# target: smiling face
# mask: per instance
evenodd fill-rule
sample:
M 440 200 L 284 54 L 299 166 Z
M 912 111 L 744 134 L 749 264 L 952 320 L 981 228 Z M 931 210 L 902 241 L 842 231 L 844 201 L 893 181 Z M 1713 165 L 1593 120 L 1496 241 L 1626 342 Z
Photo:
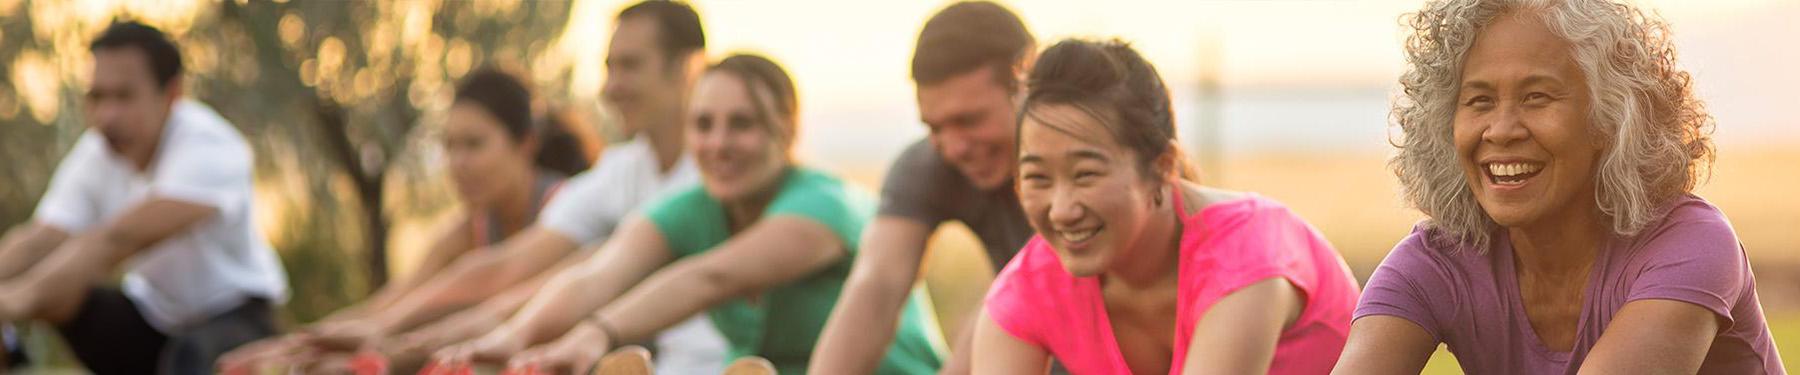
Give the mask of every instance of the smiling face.
M 500 121 L 480 105 L 470 102 L 458 102 L 451 107 L 446 120 L 443 145 L 449 164 L 449 171 L 459 197 L 465 205 L 475 208 L 491 207 L 506 186 L 505 181 L 517 181 L 521 172 L 532 170 L 531 157 L 533 153 L 526 144 L 509 136 Z
M 1032 226 L 1055 250 L 1066 270 L 1076 277 L 1096 275 L 1107 270 L 1116 262 L 1143 248 L 1141 239 L 1157 210 L 1152 200 L 1166 181 L 1162 178 L 1147 178 L 1135 151 L 1120 144 L 1101 122 L 1076 106 L 1057 104 L 1033 106 L 1020 128 L 1018 190 L 1021 204 Z
M 648 126 L 679 126 L 679 124 L 664 124 L 650 123 L 679 114 L 687 79 L 682 68 L 670 60 L 676 57 L 666 55 L 657 44 L 660 31 L 654 18 L 645 16 L 620 18 L 609 43 L 605 63 L 607 74 L 602 93 L 605 102 L 619 113 L 624 125 L 634 131 L 643 131 Z
M 1591 130 L 1591 100 L 1587 81 L 1572 54 L 1572 46 L 1535 19 L 1503 14 L 1480 33 L 1466 57 L 1453 124 L 1453 137 L 1464 174 L 1479 204 L 1496 223 L 1511 228 L 1541 224 L 1547 219 L 1585 216 L 1565 214 L 1594 208 L 1595 165 L 1603 148 Z
M 980 189 L 987 190 L 1003 186 L 1013 175 L 1016 144 L 1014 137 L 1015 108 L 1012 95 L 995 79 L 996 69 L 981 68 L 931 84 L 918 86 L 917 99 L 922 120 L 930 128 L 930 139 L 940 156 Z
M 775 112 L 772 104 L 766 102 L 773 94 L 763 87 L 756 87 L 765 103 L 754 103 L 743 79 L 730 73 L 714 72 L 703 75 L 696 85 L 687 119 L 689 127 L 685 134 L 687 145 L 694 153 L 706 191 L 720 201 L 733 201 L 773 187 L 788 164 L 786 154 L 788 142 L 775 134 L 775 130 L 789 125 L 770 123 L 778 120 L 768 115 Z

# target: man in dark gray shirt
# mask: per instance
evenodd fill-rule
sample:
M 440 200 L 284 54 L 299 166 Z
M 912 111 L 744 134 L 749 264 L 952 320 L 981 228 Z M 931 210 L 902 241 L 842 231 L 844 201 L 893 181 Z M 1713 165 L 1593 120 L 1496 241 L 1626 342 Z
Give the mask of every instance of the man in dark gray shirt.
M 852 374 L 873 373 L 895 334 L 897 320 L 915 283 L 930 235 L 942 222 L 954 220 L 966 224 L 981 240 L 996 271 L 1005 265 L 1033 233 L 1020 207 L 1012 183 L 1017 166 L 1015 122 L 1017 98 L 1024 86 L 1021 82 L 1035 54 L 1035 41 L 1018 17 L 1008 9 L 988 1 L 955 3 L 928 19 L 915 48 L 912 67 L 921 119 L 931 130 L 929 138 L 909 146 L 889 170 L 884 183 L 879 213 L 860 241 L 861 250 L 839 301 L 813 354 L 810 374 Z M 959 350 L 945 364 L 944 373 L 968 373 L 970 328 L 952 334 Z M 971 313 L 960 319 L 971 323 L 977 314 Z
M 959 221 L 969 228 L 983 244 L 992 266 L 997 270 L 1008 263 L 1033 233 L 1020 207 L 1010 171 L 1000 186 L 984 188 L 973 183 L 943 157 L 929 140 L 920 140 L 907 147 L 891 167 L 883 183 L 881 204 L 878 212 L 879 216 L 901 218 L 934 227 L 946 221 Z

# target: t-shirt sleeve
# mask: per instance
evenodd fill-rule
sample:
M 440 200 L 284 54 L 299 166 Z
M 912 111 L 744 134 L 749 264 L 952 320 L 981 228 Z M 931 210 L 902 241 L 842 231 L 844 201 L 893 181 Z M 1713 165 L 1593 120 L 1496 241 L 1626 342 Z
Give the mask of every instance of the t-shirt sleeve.
M 612 188 L 604 170 L 597 168 L 575 176 L 558 189 L 557 196 L 550 200 L 540 214 L 537 224 L 556 232 L 577 243 L 591 243 L 609 235 L 619 223 L 623 216 L 615 206 L 621 193 Z M 613 184 L 624 183 L 612 178 Z
M 1627 302 L 1648 299 L 1661 299 L 1685 302 L 1700 306 L 1714 313 L 1727 327 L 1732 323 L 1731 308 L 1749 286 L 1750 271 L 1746 257 L 1731 227 L 1716 210 L 1704 205 L 1688 205 L 1673 211 L 1667 223 L 1642 237 L 1644 245 L 1636 251 L 1642 259 L 1637 278 L 1630 287 L 1627 297 Z
M 831 180 L 823 176 L 802 173 L 792 177 L 802 181 L 790 182 L 765 211 L 767 216 L 790 215 L 805 218 L 826 226 L 839 237 L 847 251 L 854 253 L 863 228 L 873 213 L 868 207 L 867 196 L 858 194 L 853 187 Z
M 224 132 L 204 132 L 200 129 L 176 129 L 193 133 L 186 136 L 170 137 L 171 143 L 164 146 L 154 168 L 151 190 L 155 196 L 213 207 L 222 214 L 234 212 L 251 200 L 246 196 L 251 190 L 253 154 L 246 143 L 226 124 L 222 124 Z
M 1316 274 L 1312 272 L 1311 248 L 1318 245 L 1313 241 L 1315 234 L 1306 223 L 1283 206 L 1273 202 L 1259 199 L 1243 206 L 1249 213 L 1213 225 L 1224 235 L 1216 235 L 1212 240 L 1215 247 L 1208 249 L 1206 258 L 1190 258 L 1191 266 L 1202 270 L 1208 279 L 1203 285 L 1195 304 L 1209 306 L 1228 295 L 1256 283 L 1272 279 L 1283 279 L 1291 284 L 1303 294 L 1310 295 L 1315 291 L 1318 282 Z
M 943 186 L 947 181 L 941 180 L 954 176 L 955 171 L 948 168 L 928 140 L 920 140 L 907 147 L 890 168 L 884 179 L 880 199 L 879 215 L 903 217 L 928 225 L 936 225 L 950 218 L 944 206 L 950 203 L 944 201 Z
M 99 220 L 99 213 L 90 191 L 104 170 L 105 147 L 104 140 L 96 133 L 89 131 L 84 133 L 59 164 L 45 193 L 34 213 L 34 220 L 67 232 L 78 232 L 86 230 Z
M 1038 286 L 1028 264 L 1032 261 L 1026 258 L 1046 255 L 1047 245 L 1040 238 L 1033 238 L 997 275 L 983 302 L 983 308 L 988 318 L 1016 339 L 1041 347 L 1046 346 L 1043 336 L 1042 318 L 1051 316 L 1051 309 L 1040 308 L 1038 299 L 1051 295 L 1043 291 L 1036 290 Z
M 1426 232 L 1421 226 L 1396 246 L 1387 256 L 1372 274 L 1364 287 L 1359 303 L 1353 315 L 1353 320 L 1368 316 L 1382 315 L 1396 317 L 1410 321 L 1422 328 L 1437 341 L 1441 342 L 1444 338 L 1443 325 L 1438 314 L 1432 307 L 1454 305 L 1456 301 L 1446 299 L 1447 294 L 1432 292 L 1448 290 L 1450 281 L 1446 274 L 1448 270 L 1441 259 L 1432 255 L 1436 250 L 1427 246 Z
M 672 253 L 679 257 L 686 257 L 701 253 L 708 249 L 708 239 L 724 238 L 728 235 L 722 209 L 717 202 L 707 195 L 701 186 L 696 185 L 677 190 L 646 203 L 641 212 L 650 224 L 654 226 L 663 236 Z

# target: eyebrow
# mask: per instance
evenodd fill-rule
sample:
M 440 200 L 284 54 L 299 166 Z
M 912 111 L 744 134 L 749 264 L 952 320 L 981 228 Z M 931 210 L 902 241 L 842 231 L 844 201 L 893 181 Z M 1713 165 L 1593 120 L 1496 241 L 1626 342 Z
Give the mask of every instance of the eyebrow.
M 1564 81 L 1552 75 L 1540 73 L 1533 73 L 1520 80 L 1519 86 L 1530 86 L 1540 84 L 1548 84 L 1561 86 Z M 1461 83 L 1464 90 L 1480 90 L 1495 91 L 1495 85 L 1491 82 L 1484 80 L 1472 80 Z
M 929 118 L 921 117 L 920 121 L 928 125 L 935 126 L 947 125 L 941 122 L 952 122 L 967 119 L 971 119 L 982 114 L 980 110 L 975 108 L 960 108 L 960 109 L 937 118 Z M 937 122 L 932 121 L 937 119 Z
M 1546 84 L 1559 86 L 1563 86 L 1563 81 L 1551 75 L 1545 74 L 1533 74 L 1523 79 L 1520 86 L 1531 86 L 1541 84 Z
M 1112 160 L 1100 152 L 1090 149 L 1077 149 L 1079 150 L 1070 151 L 1066 153 L 1071 159 L 1091 159 L 1103 162 L 1107 162 Z M 1030 153 L 1025 153 L 1020 159 L 1020 164 L 1031 163 L 1044 163 L 1043 157 Z

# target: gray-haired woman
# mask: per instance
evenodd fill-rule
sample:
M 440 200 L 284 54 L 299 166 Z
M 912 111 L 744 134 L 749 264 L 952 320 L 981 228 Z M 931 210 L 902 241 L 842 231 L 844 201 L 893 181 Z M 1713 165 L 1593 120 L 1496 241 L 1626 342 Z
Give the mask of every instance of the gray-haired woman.
M 1336 374 L 1417 373 L 1440 342 L 1448 345 L 1468 374 L 1610 373 L 1784 373 L 1754 290 L 1754 279 L 1734 231 L 1720 210 L 1690 193 L 1712 158 L 1708 115 L 1694 94 L 1688 74 L 1675 68 L 1675 52 L 1663 21 L 1611 0 L 1452 0 L 1432 2 L 1407 18 L 1412 31 L 1405 48 L 1410 69 L 1400 78 L 1406 93 L 1393 112 L 1406 137 L 1393 163 L 1409 202 L 1430 217 L 1394 249 L 1368 281 Z

